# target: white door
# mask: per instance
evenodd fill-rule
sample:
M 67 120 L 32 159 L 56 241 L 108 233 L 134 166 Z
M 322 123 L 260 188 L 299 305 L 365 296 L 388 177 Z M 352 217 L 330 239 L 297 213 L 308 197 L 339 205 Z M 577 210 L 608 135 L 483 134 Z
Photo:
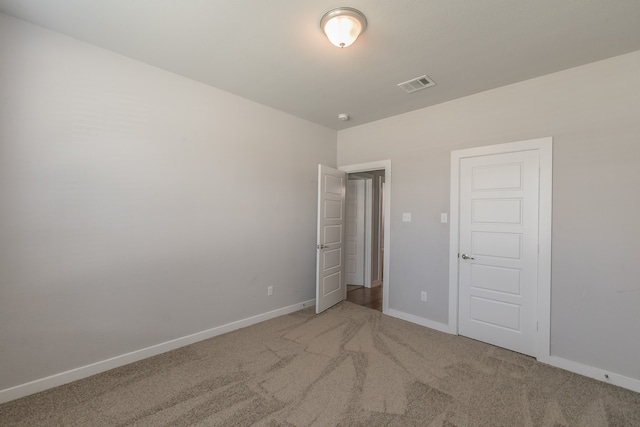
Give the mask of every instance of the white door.
M 525 151 L 460 159 L 459 267 L 459 334 L 529 355 L 536 355 L 537 307 L 538 283 L 539 172 L 540 163 L 538 150 Z
M 345 200 L 346 184 L 347 178 L 346 173 L 320 164 L 318 170 L 318 200 L 316 286 L 316 313 L 319 313 L 338 303 L 346 298 L 346 288 L 344 270 Z
M 346 283 L 352 285 L 364 285 L 365 238 L 365 181 L 360 179 L 349 179 L 347 184 L 346 205 L 345 270 Z

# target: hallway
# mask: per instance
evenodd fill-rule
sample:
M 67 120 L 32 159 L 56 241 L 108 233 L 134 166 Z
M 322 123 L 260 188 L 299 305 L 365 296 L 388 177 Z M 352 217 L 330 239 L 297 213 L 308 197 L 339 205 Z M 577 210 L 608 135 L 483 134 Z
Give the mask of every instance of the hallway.
M 383 285 L 369 288 L 361 286 L 347 285 L 347 301 L 382 312 L 382 291 Z

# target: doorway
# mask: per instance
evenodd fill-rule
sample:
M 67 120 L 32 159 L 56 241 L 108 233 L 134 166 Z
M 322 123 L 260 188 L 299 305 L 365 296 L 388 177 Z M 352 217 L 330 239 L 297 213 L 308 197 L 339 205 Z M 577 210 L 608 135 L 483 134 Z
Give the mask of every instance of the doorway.
M 380 210 L 377 229 L 378 233 L 375 239 L 371 238 L 371 242 L 378 242 L 376 264 L 369 258 L 365 258 L 365 265 L 368 261 L 366 273 L 373 277 L 372 285 L 378 281 L 382 290 L 382 313 L 388 313 L 390 289 L 392 285 L 389 280 L 390 248 L 390 225 L 391 177 L 391 160 L 385 160 L 362 164 L 345 166 L 335 169 L 322 164 L 318 165 L 318 207 L 316 267 L 316 315 L 347 298 L 347 291 L 345 269 L 346 193 L 347 175 L 351 173 L 365 173 L 374 175 L 379 171 L 384 171 L 384 180 L 378 180 L 381 189 L 377 205 Z
M 347 288 L 347 301 L 377 310 L 382 311 L 383 268 L 384 226 L 384 192 L 385 170 L 378 170 L 348 174 L 346 201 L 345 266 L 345 273 Z
M 389 218 L 386 214 L 389 210 L 390 170 L 390 160 L 366 164 L 346 166 L 338 168 L 348 173 L 346 212 L 345 264 L 347 281 L 347 301 L 383 312 L 388 309 L 388 251 L 388 246 Z M 363 275 L 351 275 L 351 271 L 363 269 Z M 358 227 L 363 230 L 362 236 L 358 234 Z M 358 252 L 358 243 L 364 248 Z

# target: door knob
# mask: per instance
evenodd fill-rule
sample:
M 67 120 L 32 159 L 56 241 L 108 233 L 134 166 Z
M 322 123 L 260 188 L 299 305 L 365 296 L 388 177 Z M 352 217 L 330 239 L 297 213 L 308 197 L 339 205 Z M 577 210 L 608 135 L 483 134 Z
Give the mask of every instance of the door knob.
M 471 257 L 464 253 L 461 256 L 462 259 L 467 260 L 472 260 L 476 258 L 472 257 Z

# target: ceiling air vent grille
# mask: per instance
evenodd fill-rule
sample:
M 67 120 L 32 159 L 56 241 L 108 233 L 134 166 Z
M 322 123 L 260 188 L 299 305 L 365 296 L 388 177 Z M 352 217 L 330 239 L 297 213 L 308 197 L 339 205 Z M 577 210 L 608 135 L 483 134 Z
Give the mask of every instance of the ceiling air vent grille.
M 408 81 L 396 85 L 408 93 L 412 93 L 435 85 L 435 82 L 425 75 L 418 77 Z

